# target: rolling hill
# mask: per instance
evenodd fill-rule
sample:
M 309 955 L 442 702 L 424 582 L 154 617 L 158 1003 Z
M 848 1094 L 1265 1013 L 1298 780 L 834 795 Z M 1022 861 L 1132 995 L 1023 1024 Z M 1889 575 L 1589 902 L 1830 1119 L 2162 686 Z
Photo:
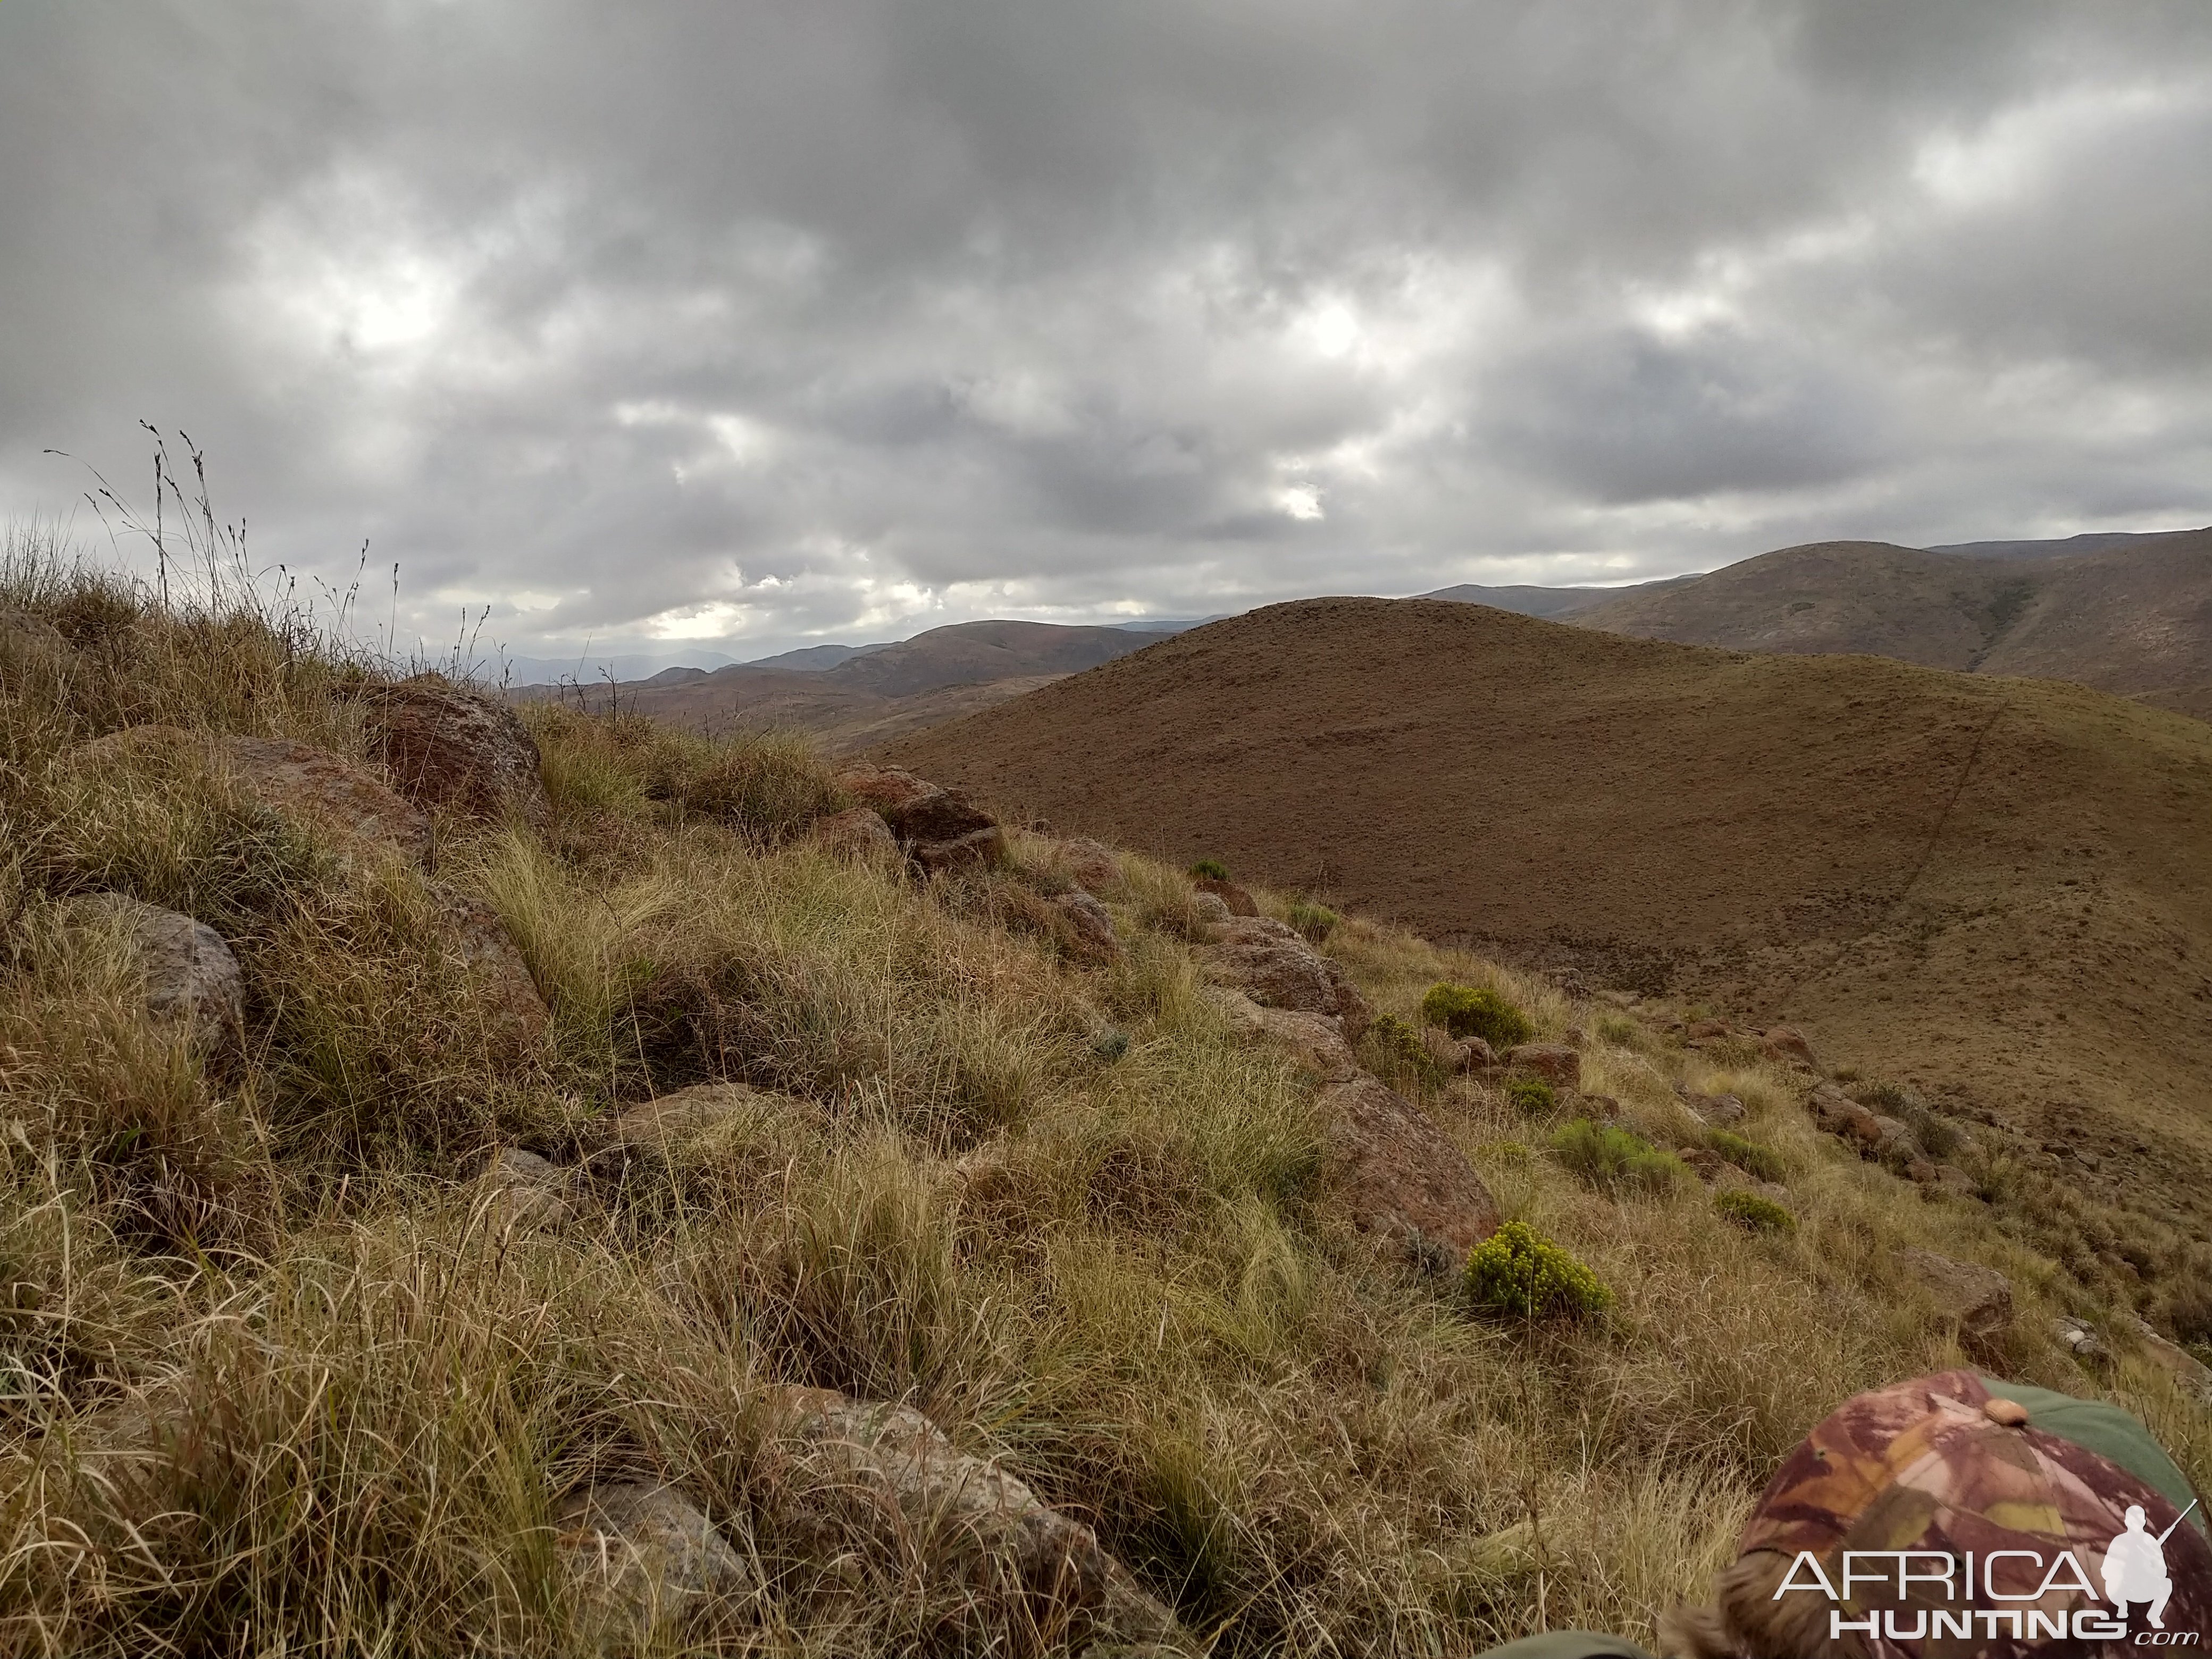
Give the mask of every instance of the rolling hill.
M 1461 584 L 1416 597 L 1485 605 L 1520 614 L 1550 618 L 1561 617 L 1625 596 L 1662 591 L 1700 580 L 1698 573 L 1618 587 Z
M 761 663 L 734 665 L 712 671 L 668 670 L 649 680 L 611 687 L 526 687 L 513 695 L 520 702 L 551 701 L 563 695 L 596 709 L 611 702 L 672 726 L 706 733 L 776 729 L 807 732 L 833 751 L 877 743 L 1033 691 L 1054 679 L 1142 649 L 1168 635 L 1109 626 L 1083 627 L 1008 621 L 989 621 L 940 627 L 898 643 L 859 647 L 811 647 Z
M 2212 1132 L 2212 726 L 2075 685 L 1951 672 L 1873 657 L 1744 653 L 1644 640 L 1447 602 L 1336 599 L 1268 607 L 884 747 L 884 757 L 1060 826 L 1328 895 L 1447 940 L 1651 992 L 1665 989 L 1755 1018 L 1803 1021 L 1833 1058 L 1892 1074 L 2085 1152 L 2081 1179 L 2203 1218 Z
M 1936 668 L 2072 681 L 2212 719 L 2212 529 L 2156 536 L 2086 537 L 2056 544 L 1982 544 L 1959 550 L 1916 550 L 1881 543 L 1838 541 L 1783 549 L 1666 588 L 1647 587 L 1563 614 L 1575 624 L 1651 638 L 1771 653 L 1870 653 Z

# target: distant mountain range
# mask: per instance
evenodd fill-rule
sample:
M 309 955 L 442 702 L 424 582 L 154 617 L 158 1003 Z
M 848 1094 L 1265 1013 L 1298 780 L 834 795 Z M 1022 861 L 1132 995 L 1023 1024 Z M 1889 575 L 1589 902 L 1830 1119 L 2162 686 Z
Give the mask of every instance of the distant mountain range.
M 705 670 L 677 666 L 631 684 L 526 687 L 511 694 L 524 701 L 574 695 L 596 708 L 611 701 L 669 724 L 702 732 L 787 729 L 812 732 L 833 750 L 859 747 L 976 710 L 1164 640 L 1171 635 L 1112 626 L 1069 626 L 1017 621 L 992 621 L 943 626 L 902 641 L 860 647 L 817 646 L 757 662 Z
M 2072 681 L 2212 720 L 2212 529 L 2153 535 L 2078 537 L 2062 543 L 1972 543 L 1959 548 L 1918 550 L 1873 542 L 1828 542 L 1780 550 L 1683 582 L 1647 585 L 1560 615 L 1574 625 L 1680 642 L 1796 654 L 1865 653 L 1962 672 Z

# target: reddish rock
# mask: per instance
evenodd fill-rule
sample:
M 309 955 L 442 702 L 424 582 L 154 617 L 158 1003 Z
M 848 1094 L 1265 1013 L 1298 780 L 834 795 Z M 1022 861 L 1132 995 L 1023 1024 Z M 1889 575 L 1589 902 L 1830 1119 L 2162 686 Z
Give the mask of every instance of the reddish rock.
M 422 675 L 393 684 L 378 685 L 363 693 L 373 750 L 401 793 L 422 806 L 459 811 L 476 818 L 496 822 L 513 813 L 537 830 L 549 823 L 552 809 L 540 772 L 541 757 L 536 742 L 513 708 L 493 697 L 453 685 L 438 675 Z
M 1328 1085 L 1316 1097 L 1324 1114 L 1325 1184 L 1358 1231 L 1429 1254 L 1440 1245 L 1449 1251 L 1452 1267 L 1495 1231 L 1501 1218 L 1497 1202 L 1460 1149 L 1427 1115 L 1370 1074 L 1360 1072 L 1346 1081 Z
M 1559 1089 L 1579 1090 L 1581 1077 L 1581 1057 L 1573 1048 L 1557 1044 L 1524 1043 L 1509 1049 L 1504 1059 L 1510 1072 L 1541 1078 Z
M 866 767 L 839 773 L 835 782 L 857 802 L 884 814 L 914 805 L 927 799 L 945 793 L 938 787 L 902 769 Z
M 1680 1150 L 1678 1155 L 1682 1162 L 1696 1172 L 1701 1181 L 1708 1184 L 1716 1183 L 1730 1168 L 1719 1153 L 1708 1148 L 1692 1146 Z
M 809 827 L 809 838 L 838 856 L 859 861 L 896 860 L 900 855 L 899 845 L 879 813 L 871 807 L 862 806 L 817 818 Z
M 1237 884 L 1224 878 L 1205 877 L 1197 878 L 1192 883 L 1195 891 L 1212 894 L 1219 898 L 1233 917 L 1254 917 L 1259 915 L 1258 906 L 1249 893 Z
M 1213 942 L 1198 951 L 1201 968 L 1211 979 L 1237 988 L 1262 1006 L 1319 1013 L 1340 1018 L 1348 1039 L 1355 1042 L 1372 1019 L 1370 1011 L 1340 966 L 1288 927 L 1267 917 L 1231 918 L 1212 927 Z
M 1734 1034 L 1734 1029 L 1727 1021 L 1711 1019 L 1692 1022 L 1686 1026 L 1685 1036 L 1691 1040 L 1707 1040 L 1729 1037 Z
M 1679 1089 L 1680 1097 L 1692 1114 L 1707 1123 L 1724 1127 L 1741 1122 L 1747 1115 L 1747 1109 L 1740 1097 L 1731 1094 L 1711 1096 Z
M 995 818 L 957 791 L 945 789 L 902 769 L 868 768 L 842 773 L 836 781 L 857 800 L 876 811 L 907 855 L 927 875 L 943 874 L 1004 862 L 1009 854 L 1005 833 Z
M 1763 1048 L 1769 1057 L 1787 1063 L 1799 1065 L 1816 1072 L 1820 1068 L 1815 1055 L 1802 1030 L 1794 1026 L 1780 1025 L 1766 1030 L 1762 1039 Z

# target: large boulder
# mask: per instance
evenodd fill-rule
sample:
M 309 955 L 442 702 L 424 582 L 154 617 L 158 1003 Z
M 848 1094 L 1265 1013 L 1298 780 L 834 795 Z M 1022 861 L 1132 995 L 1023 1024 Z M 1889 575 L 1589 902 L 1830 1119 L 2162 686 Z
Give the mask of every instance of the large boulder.
M 1184 1652 L 1196 1648 L 1170 1609 L 1146 1591 L 1103 1547 L 1090 1527 L 1047 1504 L 994 1461 L 961 1452 L 927 1417 L 904 1405 L 859 1401 L 827 1389 L 792 1389 L 778 1402 L 782 1427 L 815 1465 L 824 1487 L 875 1509 L 894 1534 L 910 1540 L 934 1574 L 971 1583 L 981 1592 L 1042 1596 L 1085 1618 L 1091 1654 L 1140 1650 Z
M 1425 1113 L 1367 1073 L 1323 1086 L 1316 1100 L 1324 1115 L 1324 1182 L 1358 1230 L 1412 1249 L 1426 1265 L 1448 1269 L 1463 1262 L 1469 1250 L 1494 1232 L 1502 1218 L 1495 1200 L 1460 1149 Z
M 541 757 L 534 739 L 512 707 L 487 695 L 458 687 L 437 675 L 421 675 L 397 684 L 379 684 L 363 694 L 373 749 L 399 792 L 423 807 L 454 809 L 480 819 L 496 821 L 512 813 L 540 830 L 550 821 L 551 808 L 540 772 Z
M 144 979 L 146 1012 L 156 1021 L 186 1025 L 193 1046 L 206 1053 L 236 1040 L 242 1031 L 245 1001 L 243 977 L 236 957 L 221 937 L 196 919 L 121 894 L 106 893 L 82 896 L 68 902 L 70 914 L 93 925 L 113 927 L 127 941 Z
M 749 1566 L 707 1516 L 682 1494 L 666 1486 L 640 1481 L 600 1485 L 571 1495 L 554 1512 L 556 1554 L 583 1610 L 588 1638 L 600 1654 L 629 1653 L 647 1646 L 694 1604 L 708 1596 L 740 1595 L 753 1587 Z
M 1232 917 L 1211 927 L 1212 942 L 1198 951 L 1201 968 L 1208 978 L 1238 989 L 1261 1006 L 1328 1015 L 1341 1020 L 1347 1040 L 1356 1041 L 1371 1021 L 1370 1011 L 1339 963 L 1318 951 L 1301 936 L 1284 924 L 1262 917 Z
M 1919 1284 L 1940 1314 L 1956 1322 L 1963 1334 L 1978 1336 L 1990 1335 L 2011 1322 L 2014 1295 L 2008 1280 L 2001 1273 L 1982 1265 L 1959 1261 L 1928 1249 L 1905 1249 L 1897 1251 L 1895 1261 L 1914 1283 Z

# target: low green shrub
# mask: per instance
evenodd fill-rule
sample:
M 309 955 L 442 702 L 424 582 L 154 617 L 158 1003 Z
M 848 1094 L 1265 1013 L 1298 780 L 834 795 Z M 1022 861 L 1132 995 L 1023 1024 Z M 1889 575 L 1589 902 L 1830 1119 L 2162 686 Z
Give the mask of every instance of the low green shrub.
M 1429 1054 L 1419 1030 L 1405 1019 L 1388 1013 L 1377 1017 L 1370 1025 L 1364 1039 L 1376 1051 L 1376 1069 L 1397 1081 L 1409 1075 L 1426 1084 L 1441 1083 L 1443 1070 Z
M 1649 1033 L 1638 1022 L 1624 1015 L 1609 1014 L 1600 1016 L 1595 1022 L 1595 1031 L 1599 1040 L 1616 1047 L 1641 1050 L 1650 1047 Z
M 1217 860 L 1203 859 L 1190 866 L 1189 874 L 1193 879 L 1225 881 L 1231 878 L 1226 866 Z
M 1316 945 L 1322 943 L 1332 934 L 1341 921 L 1340 915 L 1327 906 L 1298 898 L 1292 902 L 1288 912 L 1289 925 Z
M 1510 1079 L 1504 1087 L 1509 1102 L 1524 1115 L 1534 1117 L 1547 1115 L 1557 1107 L 1557 1097 L 1553 1086 L 1545 1079 L 1524 1077 Z
M 1617 1126 L 1578 1118 L 1559 1127 L 1551 1139 L 1552 1149 L 1563 1165 L 1589 1185 L 1607 1191 L 1638 1191 L 1660 1194 L 1674 1189 L 1692 1179 L 1687 1166 L 1674 1154 L 1658 1150 L 1638 1134 Z
M 1524 1223 L 1507 1222 L 1470 1254 L 1464 1277 L 1465 1295 L 1474 1309 L 1487 1314 L 1531 1319 L 1579 1319 L 1599 1314 L 1613 1304 L 1613 1294 L 1585 1264 Z
M 1508 1139 L 1492 1143 L 1485 1149 L 1486 1156 L 1501 1164 L 1510 1167 L 1520 1167 L 1527 1164 L 1533 1156 L 1532 1151 L 1524 1142 Z
M 1796 1231 L 1796 1219 L 1784 1206 L 1754 1194 L 1732 1189 L 1715 1194 L 1714 1207 L 1726 1220 L 1753 1232 L 1788 1234 Z
M 1716 1128 L 1708 1133 L 1707 1145 L 1726 1160 L 1759 1180 L 1775 1182 L 1784 1180 L 1787 1171 L 1780 1156 L 1769 1148 L 1724 1129 Z
M 1523 1012 L 1492 989 L 1439 981 L 1430 988 L 1420 1006 L 1423 1018 L 1430 1024 L 1441 1026 L 1455 1037 L 1480 1036 L 1497 1049 L 1528 1042 L 1534 1033 L 1534 1025 Z

